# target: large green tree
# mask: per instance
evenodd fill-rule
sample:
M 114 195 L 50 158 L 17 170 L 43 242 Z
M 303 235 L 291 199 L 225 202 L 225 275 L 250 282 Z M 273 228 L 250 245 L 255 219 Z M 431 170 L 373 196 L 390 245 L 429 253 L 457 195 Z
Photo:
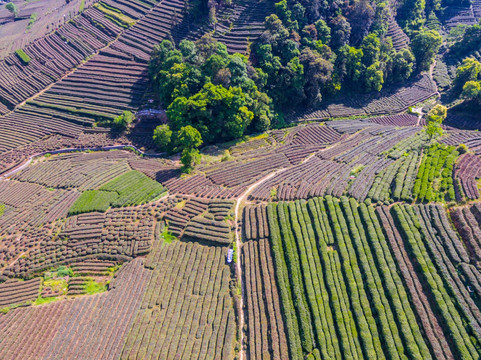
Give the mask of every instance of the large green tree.
M 442 126 L 441 125 L 447 116 L 447 109 L 444 105 L 438 104 L 431 109 L 428 113 L 426 117 L 426 121 L 427 123 L 426 128 L 426 132 L 431 139 L 432 139 L 443 134 Z
M 429 70 L 430 66 L 434 61 L 436 54 L 437 54 L 442 43 L 442 37 L 437 31 L 433 30 L 423 30 L 416 32 L 413 38 L 411 46 L 416 59 L 417 71 L 425 71 Z
M 177 135 L 177 142 L 182 150 L 181 156 L 180 160 L 183 165 L 181 171 L 189 173 L 192 169 L 194 165 L 200 163 L 200 154 L 197 148 L 202 145 L 203 141 L 201 135 L 198 130 L 188 124 L 180 129 Z

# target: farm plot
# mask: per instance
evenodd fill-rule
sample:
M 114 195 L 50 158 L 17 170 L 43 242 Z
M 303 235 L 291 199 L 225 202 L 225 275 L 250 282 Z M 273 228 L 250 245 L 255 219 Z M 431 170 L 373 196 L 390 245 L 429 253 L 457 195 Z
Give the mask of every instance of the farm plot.
M 35 164 L 29 166 L 20 172 L 17 173 L 11 178 L 19 181 L 39 184 L 47 187 L 62 188 L 74 188 L 80 191 L 91 190 L 95 189 L 115 178 L 118 176 L 131 170 L 127 161 L 137 157 L 130 152 L 124 151 L 110 151 L 112 152 L 80 153 L 64 154 L 47 158 Z
M 118 198 L 111 205 L 115 207 L 124 206 L 129 206 L 141 204 L 151 201 L 161 196 L 165 191 L 164 187 L 158 183 L 152 180 L 145 175 L 135 170 L 130 171 L 117 177 L 99 188 L 98 190 L 114 192 L 118 194 Z
M 0 17 L 3 18 L 5 13 L 9 14 L 10 20 L 2 24 L 0 30 L 0 59 L 4 58 L 18 49 L 24 48 L 29 44 L 55 30 L 54 29 L 62 26 L 74 16 L 80 12 L 80 0 L 67 2 L 63 0 L 43 0 L 34 2 L 22 3 L 17 3 L 18 11 L 18 16 L 15 20 L 15 16 L 3 7 L 1 11 Z M 95 1 L 93 0 L 86 0 L 84 3 L 87 8 Z M 30 23 L 30 16 L 35 13 L 36 17 L 34 24 Z
M 40 39 L 21 50 L 26 54 L 27 62 L 15 54 L 9 56 L 0 63 L 0 69 L 4 75 L 0 84 L 0 99 L 11 108 L 42 90 L 59 79 L 70 70 L 77 66 L 86 58 L 107 45 L 112 41 L 122 32 L 123 28 L 104 16 L 102 12 L 94 7 L 90 7 L 81 14 L 62 26 L 59 30 Z
M 2 181 L 0 184 L 0 203 L 6 204 L 6 211 L 0 219 L 0 234 L 10 234 L 31 227 L 40 225 L 46 222 L 50 222 L 66 216 L 69 208 L 81 194 L 76 191 L 57 190 L 53 189 L 52 191 L 40 185 L 11 181 Z
M 467 147 L 471 150 L 477 154 L 481 154 L 481 136 L 475 131 L 461 131 L 447 130 L 447 136 L 439 140 L 441 143 L 452 146 L 457 146 L 464 143 Z
M 93 212 L 74 216 L 53 222 L 42 223 L 43 227 L 27 227 L 21 231 L 15 228 L 9 231 L 2 232 L 4 239 L 0 254 L 2 279 L 9 277 L 26 277 L 46 269 L 76 262 L 96 260 L 126 261 L 139 256 L 147 254 L 150 250 L 155 228 L 165 212 L 175 204 L 175 198 L 146 205 L 116 209 L 111 209 L 104 213 Z
M 34 141 L 30 143 L 2 153 L 0 160 L 0 174 L 1 174 L 20 165 L 24 161 L 31 156 L 36 154 L 43 153 L 53 152 L 56 150 L 68 148 L 96 148 L 130 143 L 128 139 L 124 136 L 115 137 L 108 133 L 104 132 L 99 132 L 97 133 L 80 133 L 78 137 L 70 137 L 58 135 L 51 135 Z
M 402 194 L 406 200 L 410 198 L 414 179 L 416 177 L 419 151 L 425 143 L 424 137 L 417 134 L 418 129 L 411 127 L 398 128 L 391 126 L 378 125 L 366 122 L 351 124 L 339 124 L 332 122 L 327 125 L 332 126 L 338 131 L 349 134 L 354 128 L 353 135 L 343 137 L 329 148 L 319 150 L 316 154 L 299 165 L 291 167 L 260 185 L 249 195 L 249 199 L 266 201 L 273 200 L 282 200 L 286 201 L 326 195 L 338 196 L 349 194 L 359 200 L 373 198 L 377 201 L 391 200 L 394 196 L 400 199 Z M 408 152 L 408 156 L 400 157 Z
M 34 279 L 25 281 L 12 280 L 8 280 L 0 284 L 0 308 L 3 308 L 14 305 L 23 304 L 36 300 L 40 292 L 41 278 L 35 278 Z
M 225 263 L 226 247 L 200 245 L 199 243 L 175 241 L 169 243 L 157 241 L 152 251 L 146 259 L 145 266 L 152 270 L 140 307 L 122 350 L 120 359 L 143 358 L 158 358 L 165 359 L 180 358 L 187 359 L 205 357 L 223 359 L 233 359 L 236 339 L 236 314 L 234 308 L 234 296 L 230 291 L 231 269 Z
M 397 238 L 397 246 L 410 254 L 411 259 L 404 258 L 416 272 L 409 274 L 425 285 L 422 291 L 429 300 L 430 305 L 439 319 L 439 323 L 444 333 L 444 338 L 448 340 L 449 348 L 441 343 L 437 347 L 439 352 L 450 350 L 456 359 L 472 359 L 480 357 L 477 349 L 479 345 L 479 310 L 461 279 L 463 275 L 455 270 L 456 266 L 463 267 L 469 260 L 467 253 L 446 219 L 446 214 L 443 208 L 438 206 L 420 206 L 415 208 L 396 204 L 391 211 L 403 240 Z M 427 305 L 418 303 L 419 308 Z M 385 216 L 389 212 L 384 208 Z
M 286 330 L 290 358 L 295 359 L 311 354 L 316 358 L 340 358 L 348 354 L 354 358 L 369 358 L 400 357 L 428 359 L 432 357 L 429 347 L 422 334 L 422 329 L 416 320 L 416 314 L 400 278 L 373 208 L 346 198 L 337 199 L 328 197 L 286 203 L 268 204 L 267 209 L 270 232 L 270 239 Z
M 456 180 L 456 200 L 460 201 L 464 198 L 475 200 L 480 197 L 477 181 L 481 178 L 481 159 L 479 156 L 471 154 L 465 154 L 459 157 L 456 163 L 454 172 Z
M 274 264 L 268 240 L 264 239 L 260 239 L 257 241 L 249 241 L 244 244 L 242 248 L 243 256 L 243 266 L 245 270 L 245 278 L 244 280 L 246 292 L 248 335 L 248 353 L 250 359 L 280 359 L 288 354 L 288 346 L 285 325 L 282 315 L 281 305 L 275 275 Z
M 178 203 L 177 206 L 166 212 L 164 219 L 166 220 L 169 232 L 185 240 L 206 241 L 210 243 L 230 244 L 233 240 L 232 225 L 234 202 L 223 200 L 214 200 L 208 201 L 200 199 L 191 199 Z
M 125 110 L 136 110 L 144 93 L 147 82 L 147 64 L 153 47 L 166 37 L 169 32 L 182 17 L 184 3 L 167 0 L 158 4 L 148 1 L 139 2 L 153 8 L 127 31 L 104 16 L 105 14 L 93 7 L 83 13 L 92 13 L 92 20 L 85 20 L 94 30 L 85 38 L 92 41 L 104 33 L 91 24 L 96 24 L 110 33 L 109 38 L 104 44 L 95 50 L 82 49 L 87 52 L 84 57 L 80 56 L 75 66 L 86 57 L 94 54 L 87 62 L 36 98 L 0 119 L 0 132 L 5 135 L 0 140 L 0 152 L 5 152 L 28 144 L 48 135 L 58 134 L 77 138 L 86 127 L 91 127 L 95 121 L 103 122 L 110 121 Z M 33 95 L 59 79 L 65 71 L 50 78 L 46 75 L 39 76 L 40 79 L 49 78 L 39 85 L 37 80 L 26 80 L 28 85 L 19 84 L 18 94 L 14 96 L 8 93 L 3 94 L 0 87 L 0 95 L 15 105 Z M 24 71 L 19 59 L 13 58 L 17 65 L 22 68 L 9 77 L 15 82 L 15 76 L 23 76 Z M 26 68 L 31 69 L 37 65 L 33 59 Z M 9 81 L 4 89 L 17 89 Z M 69 54 L 69 49 L 63 49 L 64 44 L 61 40 L 62 53 Z M 69 43 L 76 44 L 82 40 L 76 38 Z M 172 21 L 173 14 L 178 14 L 178 21 Z M 114 27 L 118 27 L 118 31 L 110 31 Z M 119 38 L 114 38 L 122 32 Z M 75 28 L 74 24 L 68 25 Z M 119 95 L 112 97 L 114 93 Z
M 248 50 L 248 42 L 255 42 L 260 35 L 265 31 L 265 19 L 271 14 L 276 13 L 272 3 L 268 1 L 260 1 L 244 0 L 232 4 L 229 6 L 221 6 L 216 8 L 216 17 L 219 21 L 215 24 L 203 24 L 193 29 L 189 26 L 189 31 L 180 31 L 174 33 L 174 38 L 177 43 L 184 39 L 195 41 L 210 32 L 215 39 L 225 44 L 229 53 L 241 53 L 245 54 Z
M 37 306 L 12 310 L 5 315 L 0 316 L 0 355 L 1 359 L 32 358 L 75 358 L 118 359 L 129 330 L 138 311 L 150 276 L 150 271 L 144 268 L 142 264 L 142 259 L 137 259 L 123 266 L 109 287 L 109 291 L 100 294 L 68 300 L 62 300 L 41 306 Z M 28 338 L 28 342 L 23 341 Z
M 388 30 L 386 36 L 391 37 L 394 49 L 397 51 L 408 47 L 410 42 L 409 38 L 406 34 L 400 27 L 394 17 L 390 13 L 389 19 Z
M 269 230 L 267 218 L 267 213 L 266 206 L 262 205 L 248 205 L 244 208 L 243 219 L 243 228 L 244 232 L 243 237 L 247 240 L 256 240 L 268 238 L 269 234 Z
M 481 122 L 477 116 L 472 114 L 466 113 L 457 113 L 454 109 L 448 116 L 445 120 L 444 124 L 457 129 L 470 130 L 481 130 Z
M 442 202 L 455 200 L 455 193 L 453 183 L 453 170 L 456 159 L 459 154 L 454 147 L 440 144 L 434 144 L 427 149 L 423 157 L 413 188 L 413 197 L 419 200 L 428 202 L 433 201 L 438 201 Z
M 457 230 L 461 236 L 471 258 L 475 264 L 479 267 L 479 262 L 481 259 L 481 233 L 480 229 L 481 223 L 481 203 L 475 203 L 470 206 L 464 207 L 458 207 L 450 209 L 451 218 Z M 475 283 L 476 292 L 479 288 Z
M 414 80 L 410 83 L 400 87 L 382 89 L 380 97 L 374 97 L 371 95 L 359 96 L 355 99 L 347 98 L 333 103 L 322 109 L 310 109 L 295 118 L 299 121 L 310 120 L 323 120 L 329 118 L 359 116 L 372 116 L 386 114 L 399 113 L 407 110 L 409 106 L 422 102 L 436 94 L 436 84 L 426 75 L 422 75 Z

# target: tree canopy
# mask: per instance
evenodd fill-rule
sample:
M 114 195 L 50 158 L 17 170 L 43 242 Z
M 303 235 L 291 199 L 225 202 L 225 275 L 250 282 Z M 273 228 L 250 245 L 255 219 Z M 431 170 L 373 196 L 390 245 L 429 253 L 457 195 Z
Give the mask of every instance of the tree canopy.
M 192 125 L 201 133 L 204 141 L 209 142 L 235 139 L 249 132 L 267 130 L 274 115 L 272 110 L 270 98 L 264 93 L 260 91 L 254 79 L 258 79 L 262 77 L 249 63 L 247 58 L 240 54 L 229 55 L 225 46 L 208 35 L 195 42 L 183 40 L 177 50 L 170 41 L 166 40 L 154 48 L 149 70 L 151 78 L 161 101 L 167 109 L 170 128 L 174 133 L 180 130 L 183 126 Z
M 426 132 L 431 139 L 432 139 L 443 134 L 443 131 L 441 125 L 447 116 L 447 108 L 439 103 L 431 109 L 428 113 L 426 117 L 427 124 L 426 127 Z
M 423 30 L 416 32 L 412 40 L 412 49 L 414 54 L 416 58 L 416 62 L 418 70 L 423 71 L 427 71 L 431 65 L 434 61 L 436 54 L 437 54 L 442 43 L 442 37 L 437 31 L 433 30 Z

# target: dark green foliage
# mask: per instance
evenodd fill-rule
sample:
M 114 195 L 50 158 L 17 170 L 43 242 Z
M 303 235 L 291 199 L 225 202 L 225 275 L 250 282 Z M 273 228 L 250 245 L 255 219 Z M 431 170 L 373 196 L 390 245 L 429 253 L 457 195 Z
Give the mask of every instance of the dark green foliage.
M 17 7 L 13 2 L 10 2 L 6 4 L 6 9 L 16 16 L 17 16 L 18 12 L 18 8 Z
M 222 140 L 229 140 L 238 138 L 251 131 L 264 131 L 269 128 L 273 114 L 271 110 L 270 100 L 267 95 L 259 91 L 254 80 L 263 77 L 248 62 L 247 58 L 240 54 L 228 55 L 225 45 L 218 42 L 210 36 L 206 35 L 195 43 L 188 41 L 182 41 L 177 50 L 170 41 L 166 40 L 154 48 L 149 67 L 150 75 L 160 99 L 166 108 L 170 126 L 175 138 L 177 132 L 184 126 L 191 125 L 198 129 L 206 143 Z
M 436 56 L 442 43 L 442 37 L 437 31 L 433 30 L 422 30 L 415 33 L 414 34 L 411 45 L 413 53 L 416 59 L 416 65 L 418 71 L 428 71 Z
M 200 161 L 200 155 L 197 149 L 203 142 L 202 138 L 200 134 L 196 129 L 189 125 L 188 126 L 182 127 L 178 133 L 177 140 L 178 145 L 183 149 L 182 152 L 181 159 L 180 159 L 183 165 L 182 170 L 185 172 L 190 172 L 194 164 L 198 164 Z
M 429 293 L 437 307 L 438 314 L 447 330 L 451 335 L 458 353 L 457 359 L 477 359 L 479 356 L 463 323 L 463 319 L 457 309 L 455 301 L 451 298 L 443 280 L 436 268 L 423 242 L 423 237 L 420 231 L 421 226 L 411 207 L 394 204 L 392 211 L 398 223 L 405 242 L 412 256 L 416 259 L 417 269 L 426 282 Z
M 155 144 L 158 149 L 162 151 L 168 151 L 170 147 L 172 140 L 172 134 L 173 134 L 168 125 L 160 125 L 155 128 L 153 138 Z
M 122 131 L 126 130 L 133 121 L 135 119 L 135 115 L 132 112 L 128 111 L 123 111 L 121 115 L 118 116 L 113 120 L 112 124 L 114 128 L 120 131 Z
M 73 276 L 73 270 L 70 268 L 65 267 L 67 266 L 59 266 L 57 270 L 57 277 L 60 277 Z
M 317 105 L 324 97 L 334 95 L 343 88 L 358 92 L 380 91 L 384 84 L 407 79 L 412 74 L 414 59 L 409 49 L 402 50 L 398 53 L 393 49 L 391 40 L 386 37 L 390 13 L 386 4 L 381 4 L 374 10 L 369 1 L 360 1 L 352 2 L 352 6 L 346 6 L 331 13 L 327 10 L 330 5 L 325 4 L 327 15 L 322 19 L 309 20 L 310 16 L 301 19 L 295 15 L 302 10 L 298 5 L 308 9 L 309 5 L 296 1 L 288 2 L 284 0 L 276 4 L 276 14 L 266 18 L 266 30 L 254 45 L 251 59 L 255 66 L 259 67 L 266 76 L 258 85 L 266 90 L 280 109 L 297 105 Z
M 477 59 L 471 58 L 462 59 L 464 60 L 461 65 L 457 68 L 456 73 L 456 77 L 453 84 L 456 91 L 460 93 L 465 84 L 470 81 L 474 81 L 478 80 L 478 77 L 481 70 L 481 63 L 476 60 Z
M 425 22 L 425 14 L 426 0 L 406 0 L 401 3 L 403 4 L 398 13 L 398 17 L 400 20 L 401 25 L 409 30 L 418 30 L 422 27 Z
M 465 29 L 464 33 L 461 38 L 452 45 L 449 52 L 457 56 L 463 56 L 479 49 L 481 45 L 481 25 L 477 24 L 476 25 L 470 26 Z
M 276 268 L 276 276 L 279 287 L 283 313 L 286 325 L 287 335 L 290 353 L 290 358 L 295 359 L 303 359 L 301 344 L 299 334 L 299 327 L 294 307 L 293 306 L 289 283 L 289 275 L 285 260 L 283 247 L 282 243 L 281 232 L 277 215 L 277 204 L 268 203 L 267 212 L 269 220 L 269 226 L 271 246 Z

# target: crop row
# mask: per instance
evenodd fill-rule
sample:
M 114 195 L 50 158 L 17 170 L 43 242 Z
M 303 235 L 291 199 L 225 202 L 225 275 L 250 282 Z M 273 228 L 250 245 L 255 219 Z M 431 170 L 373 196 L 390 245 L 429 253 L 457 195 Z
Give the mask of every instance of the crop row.
M 250 241 L 244 244 L 242 248 L 243 254 L 243 265 L 245 269 L 245 281 L 247 304 L 248 342 L 248 351 L 250 359 L 280 359 L 288 354 L 288 348 L 285 329 L 285 324 L 282 317 L 281 306 L 278 290 L 275 277 L 273 260 L 268 240 L 264 239 L 260 239 L 257 241 Z
M 39 294 L 40 288 L 41 278 L 34 278 L 34 279 L 25 281 L 21 281 L 11 280 L 0 284 L 0 308 L 16 304 L 20 304 L 36 300 Z
M 466 327 L 463 322 L 463 313 L 458 310 L 460 298 L 452 296 L 454 291 L 452 282 L 450 283 L 446 277 L 448 269 L 442 263 L 438 262 L 438 255 L 430 243 L 428 239 L 422 240 L 427 236 L 426 232 L 422 230 L 420 223 L 413 208 L 406 206 L 401 206 L 396 204 L 393 208 L 393 213 L 395 218 L 399 225 L 399 230 L 404 238 L 406 248 L 416 261 L 416 271 L 420 279 L 427 285 L 428 297 L 432 299 L 434 308 L 441 320 L 441 324 L 445 330 L 445 334 L 450 334 L 451 338 L 455 345 L 455 350 L 457 354 L 456 358 L 463 359 L 471 359 L 478 358 L 479 354 L 476 348 L 478 341 L 476 337 L 471 338 L 472 333 L 470 327 Z M 471 320 L 464 318 L 473 325 L 472 318 Z
M 455 148 L 443 145 L 434 144 L 425 151 L 413 188 L 413 197 L 421 201 L 446 201 L 455 200 L 455 195 L 453 183 L 453 169 L 458 153 Z
M 459 207 L 451 209 L 450 214 L 455 226 L 462 238 L 469 252 L 471 259 L 476 262 L 481 260 L 481 205 L 480 203 L 476 203 L 471 206 L 461 208 Z
M 269 234 L 269 229 L 267 220 L 267 216 L 266 207 L 262 205 L 258 206 L 253 206 L 249 205 L 244 208 L 243 220 L 244 222 L 244 234 L 246 240 L 254 240 L 268 238 Z
M 166 359 L 173 358 L 177 355 L 182 358 L 195 358 L 207 356 L 210 358 L 231 359 L 233 355 L 236 327 L 236 319 L 233 304 L 233 299 L 229 291 L 230 269 L 225 263 L 225 255 L 226 249 L 222 247 L 204 246 L 197 243 L 175 241 L 169 244 L 157 240 L 152 252 L 147 259 L 146 265 L 153 270 L 140 306 L 142 310 L 138 314 L 129 333 L 121 354 L 120 359 L 153 357 Z
M 168 201 L 130 208 L 113 209 L 103 213 L 90 213 L 73 216 L 66 220 L 59 220 L 52 222 L 42 222 L 43 226 L 27 227 L 21 231 L 17 230 L 7 237 L 6 244 L 13 244 L 0 254 L 6 262 L 6 267 L 2 268 L 2 277 L 26 277 L 48 268 L 89 259 L 98 259 L 116 261 L 124 261 L 149 252 L 154 228 L 154 218 L 165 212 L 166 208 L 170 208 L 172 201 Z M 18 257 L 22 252 L 26 256 Z M 21 241 L 17 241 L 20 235 Z
M 348 354 L 351 358 L 416 357 L 426 359 L 431 357 L 405 290 L 400 279 L 373 209 L 346 198 L 339 201 L 330 197 L 287 203 L 271 204 L 267 206 L 272 248 L 286 325 L 291 358 L 298 358 L 317 349 L 323 358 L 339 358 Z
M 84 153 L 63 154 L 29 166 L 20 172 L 16 173 L 12 178 L 19 181 L 34 183 L 48 187 L 63 188 L 75 188 L 82 191 L 95 189 L 106 183 L 121 174 L 130 170 L 127 160 L 135 157 L 132 153 L 121 151 L 112 151 L 110 152 Z
M 456 163 L 455 170 L 455 177 L 457 181 L 456 183 L 458 194 L 457 200 L 460 200 L 465 197 L 471 200 L 477 200 L 480 196 L 477 181 L 481 176 L 481 159 L 479 156 L 471 154 L 465 154 L 460 157 Z
M 5 359 L 28 358 L 93 358 L 114 359 L 119 358 L 122 347 L 132 322 L 138 311 L 148 281 L 149 273 L 142 265 L 142 260 L 138 259 L 124 265 L 110 285 L 110 290 L 106 293 L 73 299 L 69 301 L 59 301 L 41 306 L 16 309 L 0 317 L 0 358 Z

